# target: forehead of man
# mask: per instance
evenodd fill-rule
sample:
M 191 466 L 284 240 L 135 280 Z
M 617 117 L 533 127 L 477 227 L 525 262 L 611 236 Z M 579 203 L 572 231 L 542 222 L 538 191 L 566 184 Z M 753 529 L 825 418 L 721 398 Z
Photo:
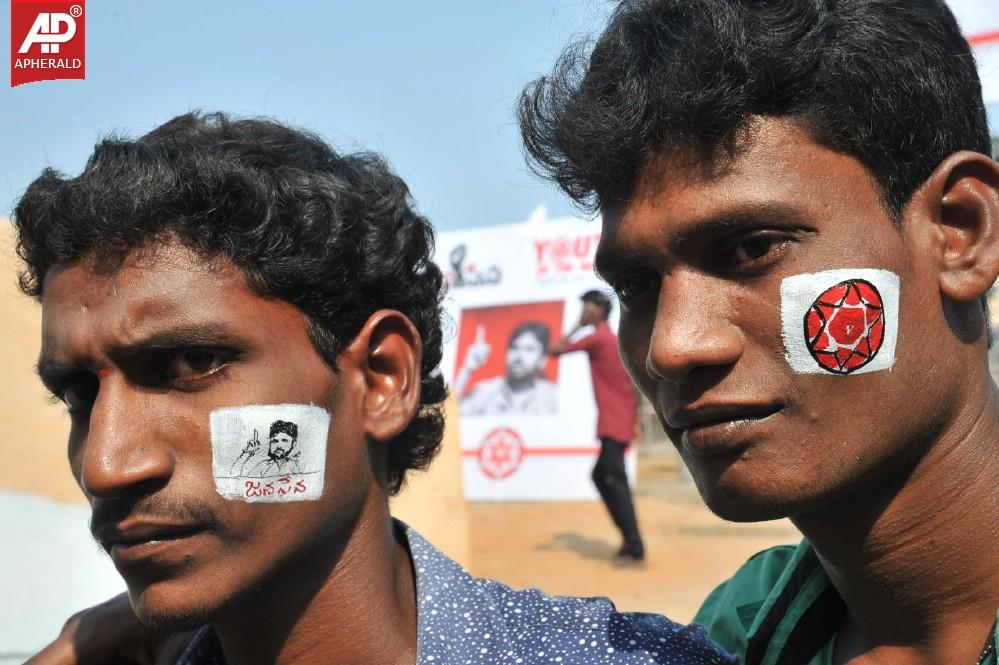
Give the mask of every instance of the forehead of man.
M 626 264 L 633 258 L 620 250 L 641 253 L 641 247 L 632 247 L 631 232 L 640 228 L 631 222 L 640 220 L 644 229 L 653 220 L 661 227 L 655 236 L 662 249 L 672 249 L 718 233 L 732 233 L 746 220 L 758 219 L 797 222 L 803 217 L 826 218 L 832 206 L 855 219 L 893 221 L 873 174 L 858 160 L 820 145 L 805 126 L 788 119 L 756 117 L 748 123 L 732 153 L 721 151 L 707 158 L 695 149 L 678 149 L 650 158 L 642 169 L 631 197 L 625 202 L 611 202 L 603 207 L 603 231 L 597 257 L 597 269 L 606 268 L 609 261 Z M 829 256 L 830 261 L 842 261 L 844 257 Z
M 301 311 L 285 301 L 262 297 L 251 289 L 241 271 L 226 259 L 207 259 L 178 243 L 169 243 L 130 255 L 114 273 L 96 269 L 88 260 L 53 269 L 46 277 L 42 294 L 42 358 L 90 366 L 112 362 L 139 349 L 228 345 L 258 349 L 271 346 L 305 354 L 310 362 L 318 358 L 307 332 L 305 318 Z M 270 379 L 279 385 L 285 373 L 278 371 Z M 295 353 L 286 353 L 287 366 L 295 365 Z M 296 383 L 293 376 L 286 376 L 289 388 Z

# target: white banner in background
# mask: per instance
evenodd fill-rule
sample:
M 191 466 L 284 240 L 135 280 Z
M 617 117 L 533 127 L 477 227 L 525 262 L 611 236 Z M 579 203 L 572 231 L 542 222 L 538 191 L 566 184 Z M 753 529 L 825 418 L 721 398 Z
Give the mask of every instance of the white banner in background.
M 954 13 L 962 30 L 973 48 L 981 79 L 983 96 L 987 106 L 999 105 L 999 3 L 995 0 L 948 0 L 949 5 Z
M 471 500 L 590 500 L 598 497 L 589 477 L 600 446 L 596 436 L 596 411 L 586 353 L 580 352 L 549 359 L 540 354 L 542 343 L 553 344 L 578 321 L 582 306 L 579 297 L 586 290 L 608 288 L 593 273 L 593 259 L 599 239 L 600 222 L 575 219 L 546 220 L 540 209 L 527 223 L 440 233 L 437 240 L 437 261 L 451 283 L 446 308 L 455 328 L 446 338 L 442 368 L 459 401 L 465 495 Z M 529 383 L 527 390 L 509 391 L 507 378 Z M 628 463 L 634 479 L 635 448 L 629 450 Z

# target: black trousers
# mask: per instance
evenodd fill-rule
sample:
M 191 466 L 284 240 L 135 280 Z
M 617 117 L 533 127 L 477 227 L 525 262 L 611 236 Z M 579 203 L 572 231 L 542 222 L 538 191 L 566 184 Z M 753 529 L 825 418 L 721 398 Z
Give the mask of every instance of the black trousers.
M 642 540 L 639 532 L 636 515 L 626 472 L 624 457 L 626 446 L 610 438 L 601 437 L 601 451 L 592 472 L 592 479 L 615 524 L 620 531 L 625 542 L 629 544 L 640 544 Z

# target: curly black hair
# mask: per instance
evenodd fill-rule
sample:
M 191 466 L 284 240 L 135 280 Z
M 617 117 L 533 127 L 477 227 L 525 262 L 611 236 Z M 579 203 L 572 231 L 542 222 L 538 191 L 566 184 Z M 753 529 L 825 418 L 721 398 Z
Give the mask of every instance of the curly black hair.
M 269 437 L 273 438 L 276 434 L 281 433 L 287 434 L 291 438 L 297 440 L 298 434 L 298 428 L 296 423 L 282 420 L 276 420 L 271 423 L 269 431 Z
M 438 368 L 442 352 L 441 306 L 444 278 L 431 259 L 435 237 L 428 221 L 416 212 L 407 187 L 380 156 L 370 153 L 339 154 L 316 135 L 264 119 L 233 119 L 222 113 L 191 113 L 179 116 L 135 140 L 114 136 L 99 143 L 79 177 L 67 178 L 48 168 L 28 187 L 12 216 L 18 232 L 18 253 L 27 265 L 19 280 L 23 292 L 40 299 L 46 274 L 54 267 L 92 259 L 97 269 L 114 272 L 132 251 L 151 243 L 174 238 L 205 258 L 223 257 L 239 267 L 256 293 L 290 302 L 305 314 L 311 342 L 334 372 L 338 355 L 354 339 L 370 315 L 379 308 L 395 308 L 412 320 L 422 339 L 420 411 L 407 428 L 390 442 L 388 488 L 393 495 L 402 487 L 407 470 L 426 468 L 440 447 L 444 424 L 442 405 L 447 390 Z
M 521 95 L 518 114 L 527 158 L 536 172 L 554 181 L 583 208 L 592 211 L 629 200 L 642 169 L 653 156 L 691 150 L 703 166 L 739 152 L 743 132 L 753 116 L 786 117 L 800 123 L 820 144 L 858 159 L 873 175 L 887 209 L 898 223 L 904 204 L 945 157 L 961 149 L 991 155 L 991 145 L 979 79 L 970 49 L 944 0 L 623 0 L 593 47 L 583 39 L 566 48 L 550 75 L 531 82 Z

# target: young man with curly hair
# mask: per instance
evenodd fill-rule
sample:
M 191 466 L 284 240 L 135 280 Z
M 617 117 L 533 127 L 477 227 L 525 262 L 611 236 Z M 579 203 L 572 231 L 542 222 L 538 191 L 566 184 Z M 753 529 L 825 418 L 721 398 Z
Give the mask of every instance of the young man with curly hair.
M 799 545 L 760 552 L 707 599 L 695 621 L 747 664 L 995 664 L 996 612 L 999 602 L 999 393 L 988 371 L 989 321 L 983 299 L 999 273 L 999 166 L 994 162 L 975 62 L 944 0 L 625 0 L 591 49 L 586 43 L 568 48 L 551 73 L 526 88 L 519 107 L 523 137 L 532 164 L 578 202 L 602 214 L 602 235 L 595 265 L 622 300 L 619 344 L 630 375 L 651 402 L 711 510 L 732 521 L 790 518 L 806 537 Z
M 694 628 L 683 628 L 658 616 L 617 613 L 606 599 L 553 598 L 474 578 L 389 514 L 388 497 L 400 488 L 408 470 L 426 467 L 441 444 L 445 387 L 437 368 L 441 357 L 441 273 L 431 260 L 432 228 L 414 210 L 405 184 L 375 154 L 339 154 L 315 136 L 264 120 L 232 120 L 223 115 L 188 114 L 174 119 L 137 140 L 111 138 L 99 144 L 80 176 L 68 179 L 50 170 L 32 183 L 15 208 L 24 291 L 40 299 L 43 313 L 40 377 L 71 414 L 68 450 L 71 468 L 93 511 L 92 531 L 127 583 L 131 610 L 123 597 L 78 616 L 34 662 L 115 662 L 157 654 L 160 660 L 186 663 L 475 663 L 504 662 L 643 663 L 654 657 L 677 663 L 722 663 L 728 660 Z M 258 459 L 295 444 L 295 469 L 243 474 L 234 462 Z M 269 428 L 274 441 L 265 447 L 258 438 Z

